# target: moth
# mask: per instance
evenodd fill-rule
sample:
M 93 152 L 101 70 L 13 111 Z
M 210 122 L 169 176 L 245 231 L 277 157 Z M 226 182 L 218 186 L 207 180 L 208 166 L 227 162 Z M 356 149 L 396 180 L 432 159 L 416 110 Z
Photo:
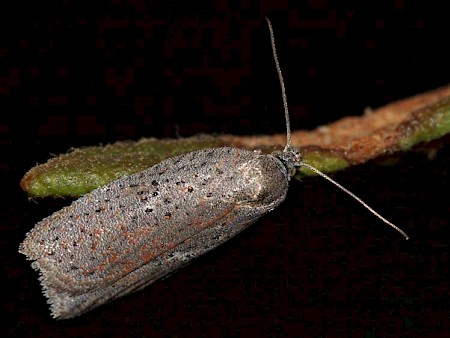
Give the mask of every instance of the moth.
M 267 155 L 258 152 L 227 147 L 195 151 L 168 159 L 139 173 L 123 177 L 93 191 L 39 222 L 27 235 L 19 249 L 32 263 L 32 267 L 40 272 L 40 281 L 52 315 L 55 319 L 65 319 L 78 316 L 112 300 L 143 288 L 231 238 L 279 205 L 285 199 L 291 178 L 299 167 L 307 167 L 334 184 L 357 200 L 376 216 L 408 238 L 403 231 L 377 213 L 358 197 L 315 168 L 303 161 L 300 150 L 291 145 L 289 115 L 283 79 L 277 57 L 273 31 L 270 21 L 266 18 L 269 29 L 273 55 L 281 86 L 286 121 L 287 143 L 283 151 Z

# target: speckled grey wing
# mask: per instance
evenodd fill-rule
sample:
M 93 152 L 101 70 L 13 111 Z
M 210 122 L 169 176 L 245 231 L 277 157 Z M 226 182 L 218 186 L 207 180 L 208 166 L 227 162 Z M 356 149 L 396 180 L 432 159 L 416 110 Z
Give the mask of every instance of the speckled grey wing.
M 28 234 L 20 249 L 33 262 L 32 266 L 41 272 L 40 279 L 53 316 L 60 319 L 74 317 L 106 302 L 146 286 L 230 238 L 283 201 L 287 192 L 288 178 L 283 164 L 273 156 L 259 155 L 253 152 L 231 148 L 219 148 L 198 151 L 172 158 L 142 172 L 119 179 L 90 193 L 38 223 Z

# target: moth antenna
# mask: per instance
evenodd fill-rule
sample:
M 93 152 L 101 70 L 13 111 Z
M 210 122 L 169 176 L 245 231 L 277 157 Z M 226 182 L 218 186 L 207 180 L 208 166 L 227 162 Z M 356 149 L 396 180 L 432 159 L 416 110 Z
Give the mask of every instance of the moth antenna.
M 288 109 L 287 99 L 284 82 L 282 74 L 277 55 L 274 35 L 272 26 L 270 21 L 268 17 L 265 17 L 266 22 L 267 22 L 270 34 L 271 45 L 273 54 L 273 56 L 277 71 L 281 88 L 286 123 L 286 130 L 287 138 L 286 145 L 284 151 L 290 150 L 291 146 L 291 136 L 290 121 Z
M 333 184 L 346 193 L 352 197 L 362 205 L 369 211 L 374 215 L 397 231 L 408 240 L 409 236 L 402 230 L 397 226 L 386 219 L 378 213 L 360 198 L 350 191 L 337 182 L 332 179 L 327 175 L 323 173 L 314 167 L 308 164 L 303 162 L 302 166 L 306 167 Z
M 277 55 L 274 35 L 272 26 L 270 21 L 268 17 L 265 17 L 269 30 L 273 56 L 277 71 L 281 88 L 286 124 L 286 128 L 287 138 L 286 145 L 284 149 L 284 152 L 292 151 L 291 144 L 291 134 L 289 114 L 286 94 L 284 82 L 282 74 Z M 299 166 L 303 166 L 309 169 L 330 182 L 349 195 L 353 198 L 379 219 L 390 226 L 398 232 L 407 240 L 409 239 L 409 236 L 401 229 L 397 226 L 386 219 L 378 213 L 360 198 L 350 191 L 319 170 L 312 166 L 300 160 Z

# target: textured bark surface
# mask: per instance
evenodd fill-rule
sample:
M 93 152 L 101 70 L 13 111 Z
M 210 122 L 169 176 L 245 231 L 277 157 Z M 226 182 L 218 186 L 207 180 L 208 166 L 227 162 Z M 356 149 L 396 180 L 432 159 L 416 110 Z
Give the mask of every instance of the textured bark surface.
M 369 109 L 361 116 L 350 116 L 317 128 L 312 131 L 299 130 L 292 133 L 293 145 L 301 147 L 306 162 L 327 173 L 343 169 L 351 165 L 360 164 L 381 156 L 411 149 L 414 145 L 439 138 L 450 132 L 450 85 L 438 89 L 395 102 L 374 110 Z M 31 197 L 64 196 L 78 197 L 117 178 L 143 170 L 173 156 L 200 149 L 227 146 L 249 149 L 261 149 L 265 154 L 284 146 L 286 137 L 283 133 L 274 135 L 238 136 L 228 135 L 212 136 L 202 135 L 186 138 L 160 140 L 153 138 L 148 138 L 135 142 L 118 142 L 110 145 L 89 147 L 76 149 L 51 159 L 46 163 L 34 167 L 27 172 L 21 182 L 21 186 Z M 298 177 L 314 174 L 305 169 L 300 171 Z

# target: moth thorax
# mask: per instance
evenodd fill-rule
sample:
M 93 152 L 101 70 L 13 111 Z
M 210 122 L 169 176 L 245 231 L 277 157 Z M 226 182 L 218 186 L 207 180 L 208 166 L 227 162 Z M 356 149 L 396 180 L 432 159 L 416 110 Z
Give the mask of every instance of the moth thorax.
M 284 198 L 288 189 L 288 175 L 286 169 L 278 159 L 270 155 L 260 155 L 255 158 L 241 165 L 238 171 L 240 174 L 241 182 L 238 184 L 239 188 L 235 191 L 233 195 L 241 203 L 249 205 L 253 207 L 265 207 L 280 203 Z

